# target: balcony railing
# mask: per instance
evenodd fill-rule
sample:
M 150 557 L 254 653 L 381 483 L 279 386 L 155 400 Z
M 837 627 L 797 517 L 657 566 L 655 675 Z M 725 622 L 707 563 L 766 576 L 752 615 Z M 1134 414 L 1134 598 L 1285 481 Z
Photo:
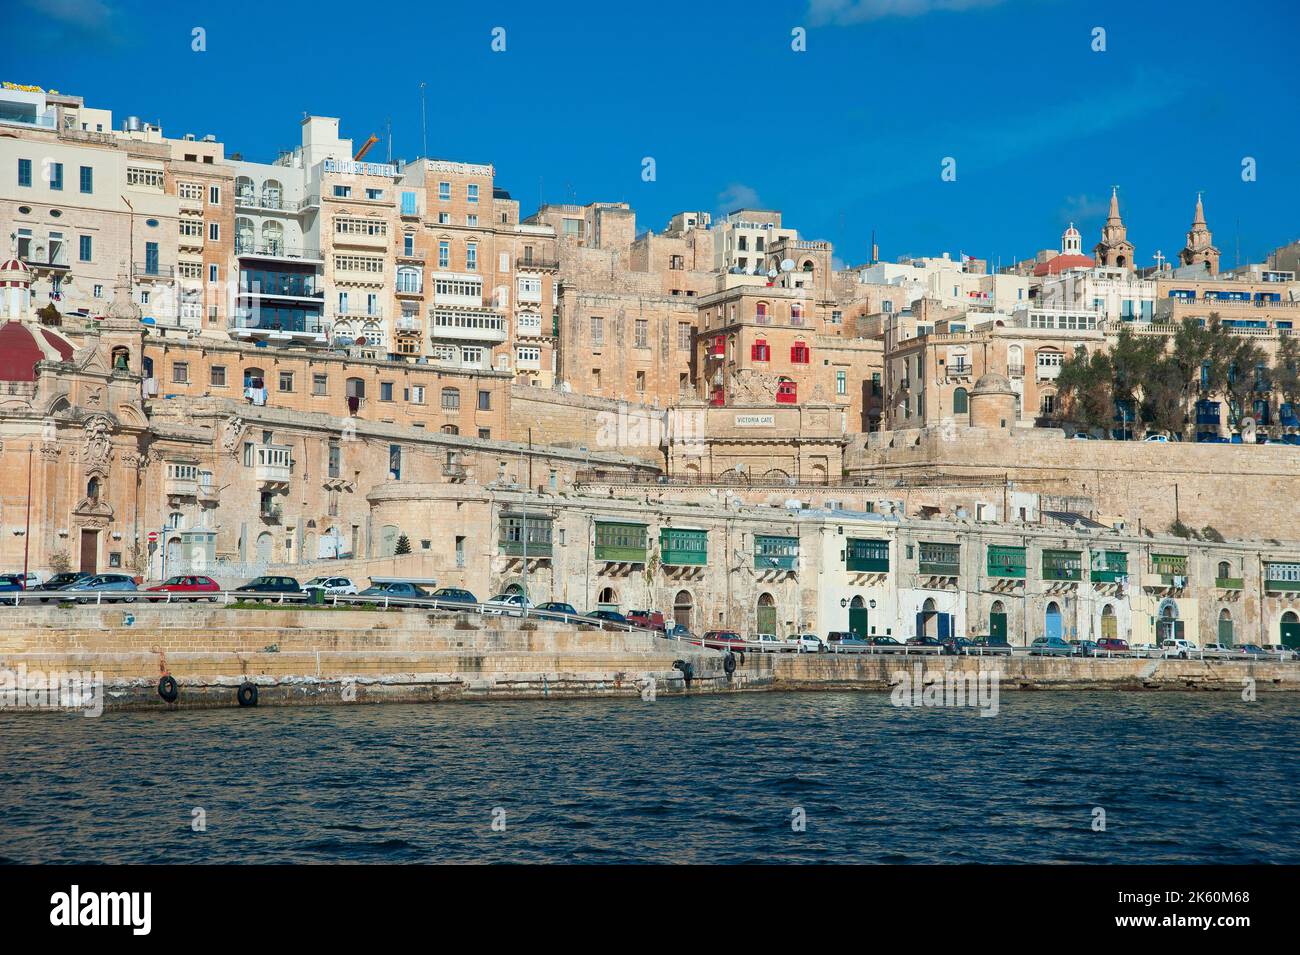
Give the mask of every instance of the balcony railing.
M 286 200 L 280 197 L 266 196 L 261 197 L 246 193 L 236 194 L 236 207 L 243 208 L 289 212 L 297 212 L 317 204 L 313 199 L 309 198 L 300 201 Z
M 306 247 L 290 246 L 283 243 L 260 243 L 244 240 L 236 239 L 235 246 L 236 255 L 249 256 L 258 256 L 272 258 L 322 261 L 320 250 Z
M 1220 577 L 1215 580 L 1215 588 L 1229 590 L 1242 590 L 1244 587 L 1244 578 L 1236 577 Z
M 516 260 L 516 265 L 518 269 L 550 270 L 557 270 L 560 266 L 558 259 L 546 259 L 535 257 L 531 258 L 520 258 Z
M 259 507 L 259 516 L 264 522 L 272 524 L 280 524 L 282 517 L 282 509 L 279 504 Z
M 552 542 L 529 541 L 526 546 L 522 541 L 500 540 L 499 545 L 499 553 L 504 556 L 517 557 L 524 557 L 526 552 L 526 556 L 530 559 L 536 558 L 541 559 L 552 557 Z
M 946 373 L 947 377 L 969 377 L 972 373 L 972 366 L 969 364 L 953 364 L 946 367 Z
M 1008 366 L 1008 375 L 1013 378 L 1017 377 L 1024 378 L 1025 366 L 1022 364 L 1012 364 Z
M 170 265 L 163 265 L 156 263 L 133 263 L 133 276 L 140 278 L 172 278 L 175 274 L 175 267 Z

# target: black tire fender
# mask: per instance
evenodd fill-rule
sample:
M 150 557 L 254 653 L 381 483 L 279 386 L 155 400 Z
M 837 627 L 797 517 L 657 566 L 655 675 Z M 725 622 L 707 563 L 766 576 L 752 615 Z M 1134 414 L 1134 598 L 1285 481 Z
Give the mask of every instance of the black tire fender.
M 733 652 L 729 651 L 723 659 L 723 667 L 724 671 L 728 676 L 732 675 L 735 671 L 737 663 L 736 656 Z
M 252 683 L 246 681 L 239 686 L 237 693 L 237 701 L 241 707 L 253 707 L 257 705 L 258 701 L 258 691 L 256 686 Z
M 179 695 L 178 686 L 176 680 L 170 675 L 165 675 L 159 679 L 158 690 L 158 694 L 166 703 L 172 703 L 176 701 Z

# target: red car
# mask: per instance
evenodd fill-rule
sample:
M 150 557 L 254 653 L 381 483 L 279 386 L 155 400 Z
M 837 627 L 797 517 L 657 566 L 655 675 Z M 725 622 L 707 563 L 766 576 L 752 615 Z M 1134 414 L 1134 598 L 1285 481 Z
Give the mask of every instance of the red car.
M 1128 653 L 1130 650 L 1129 644 L 1125 640 L 1117 638 L 1106 638 L 1097 642 L 1096 649 L 1096 653 Z
M 666 628 L 663 612 L 648 610 L 629 610 L 626 615 L 627 621 L 635 626 L 664 632 Z
M 747 646 L 746 642 L 737 631 L 720 630 L 706 631 L 702 638 L 689 640 L 706 648 L 725 650 L 744 650 Z
M 146 592 L 163 592 L 177 595 L 184 594 L 196 595 L 189 599 L 202 599 L 199 594 L 214 594 L 221 591 L 221 587 L 214 580 L 209 577 L 198 575 L 181 575 L 170 578 L 162 584 L 148 588 Z M 165 598 L 157 597 L 149 597 L 150 602 L 157 602 Z M 216 596 L 208 596 L 208 600 L 216 600 Z

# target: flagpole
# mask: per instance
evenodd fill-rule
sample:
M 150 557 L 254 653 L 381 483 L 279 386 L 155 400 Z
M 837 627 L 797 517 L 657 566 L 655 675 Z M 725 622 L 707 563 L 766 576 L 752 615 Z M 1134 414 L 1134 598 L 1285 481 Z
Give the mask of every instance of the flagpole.
M 27 580 L 30 540 L 30 523 L 32 480 L 32 462 L 33 446 L 29 440 L 28 451 L 27 490 L 24 542 L 23 589 L 27 589 Z

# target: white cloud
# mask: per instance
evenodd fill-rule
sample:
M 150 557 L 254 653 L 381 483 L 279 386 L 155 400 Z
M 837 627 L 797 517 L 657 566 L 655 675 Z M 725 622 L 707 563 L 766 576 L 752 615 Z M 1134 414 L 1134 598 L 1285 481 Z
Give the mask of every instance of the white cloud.
M 38 0 L 26 0 L 27 5 L 54 19 L 82 28 L 96 28 L 105 25 L 109 20 L 113 12 L 107 3 L 102 0 Z
M 731 183 L 717 197 L 720 208 L 726 213 L 741 208 L 762 208 L 759 196 L 755 189 L 742 183 Z
M 894 17 L 916 17 L 935 12 L 960 12 L 1000 5 L 1006 0 L 809 0 L 809 19 L 815 24 L 850 25 Z

